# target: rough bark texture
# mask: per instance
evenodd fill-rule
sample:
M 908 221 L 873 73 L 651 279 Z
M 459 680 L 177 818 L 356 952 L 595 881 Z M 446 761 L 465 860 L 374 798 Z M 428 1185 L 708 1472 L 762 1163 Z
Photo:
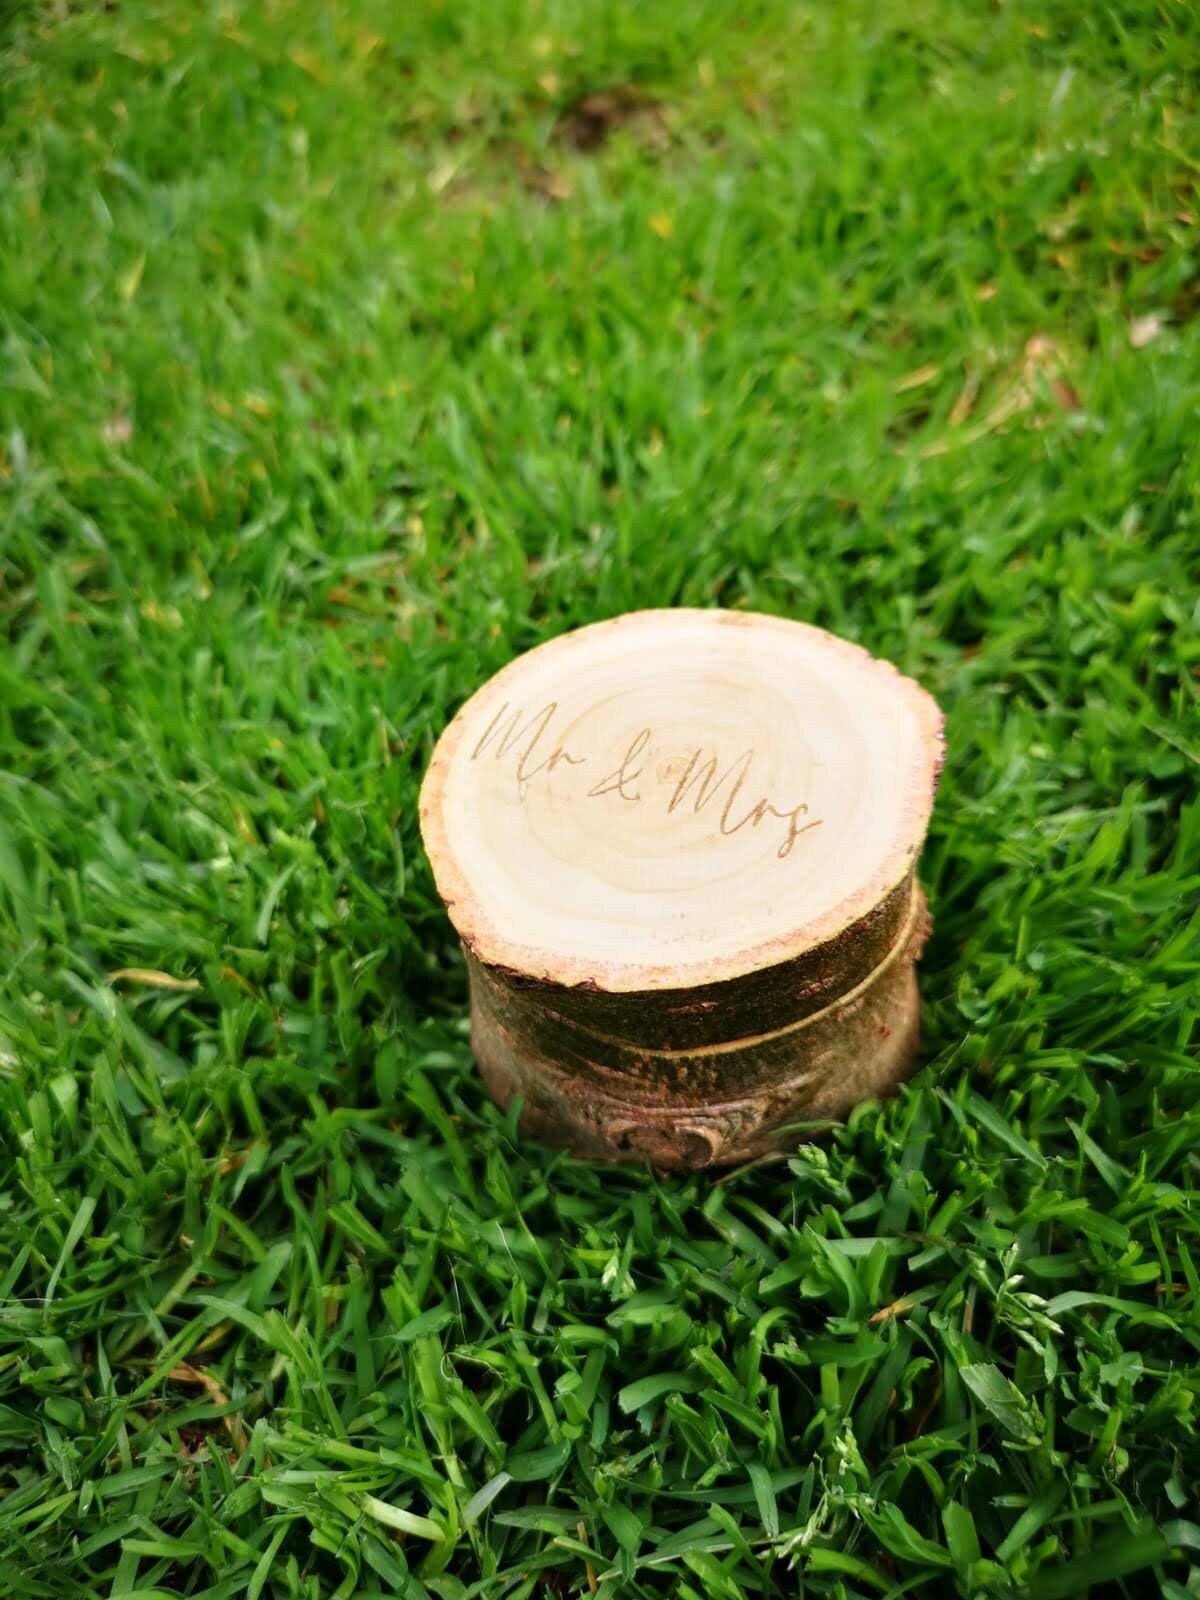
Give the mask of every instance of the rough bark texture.
M 688 1167 L 746 1160 L 787 1144 L 792 1125 L 838 1117 L 857 1101 L 886 1092 L 910 1069 L 917 1043 L 918 1001 L 914 971 L 929 925 L 915 870 L 941 762 L 941 714 L 922 688 L 854 645 L 802 624 L 738 612 L 640 612 L 563 636 L 518 658 L 476 693 L 441 736 L 421 792 L 421 824 L 437 883 L 468 957 L 474 1051 L 489 1088 L 503 1104 L 519 1095 L 528 1132 L 588 1156 Z
M 895 944 L 875 970 L 835 1000 L 776 1031 L 669 1050 L 640 1047 L 624 1037 L 590 1029 L 587 998 L 576 994 L 573 1021 L 546 1006 L 547 990 L 513 985 L 469 956 L 473 1052 L 492 1095 L 505 1107 L 517 1095 L 522 1099 L 522 1128 L 533 1136 L 591 1158 L 614 1161 L 644 1158 L 663 1168 L 691 1168 L 739 1162 L 785 1148 L 795 1125 L 841 1118 L 856 1102 L 890 1093 L 910 1071 L 918 1044 L 919 999 L 914 968 L 930 928 L 922 893 L 909 884 L 910 913 Z M 728 1033 L 719 1010 L 714 1032 Z M 614 1020 L 610 1006 L 601 1009 L 610 1028 Z

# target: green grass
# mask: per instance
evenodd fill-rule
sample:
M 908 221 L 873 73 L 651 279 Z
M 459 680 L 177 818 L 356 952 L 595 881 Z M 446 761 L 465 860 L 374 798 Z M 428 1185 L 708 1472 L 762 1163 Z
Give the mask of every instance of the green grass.
M 635 1597 L 1200 1596 L 1200 1245 L 1196 1025 L 1200 1004 L 1200 517 L 1197 13 L 1181 4 L 786 3 L 463 0 L 442 5 L 14 4 L 1 5 L 0 166 L 0 910 L 0 1593 L 7 1597 Z M 635 605 L 753 606 L 831 626 L 915 673 L 948 710 L 948 759 L 924 867 L 937 929 L 922 969 L 926 1047 L 912 1086 L 775 1166 L 693 1179 L 589 1168 L 525 1143 L 482 1093 L 467 1052 L 464 973 L 417 839 L 415 790 L 436 733 L 481 678 L 539 639 Z

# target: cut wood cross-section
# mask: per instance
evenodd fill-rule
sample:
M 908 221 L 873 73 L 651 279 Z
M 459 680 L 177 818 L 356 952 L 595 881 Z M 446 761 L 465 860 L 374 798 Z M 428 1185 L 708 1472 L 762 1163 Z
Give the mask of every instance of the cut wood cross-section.
M 471 985 L 473 1049 L 488 1085 L 502 1104 L 519 1094 L 527 1131 L 590 1156 L 688 1167 L 740 1160 L 786 1145 L 789 1126 L 842 1115 L 854 1102 L 890 1089 L 912 1064 L 919 1008 L 913 966 L 928 928 L 915 870 L 942 759 L 942 714 L 923 688 L 858 647 L 805 624 L 743 612 L 680 609 L 639 612 L 570 632 L 514 660 L 467 701 L 440 738 L 421 791 L 421 827 L 437 886 L 466 951 Z

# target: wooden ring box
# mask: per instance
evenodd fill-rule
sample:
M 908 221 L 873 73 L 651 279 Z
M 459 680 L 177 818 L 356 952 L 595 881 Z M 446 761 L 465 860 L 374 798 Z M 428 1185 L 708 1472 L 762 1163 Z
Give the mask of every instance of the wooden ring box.
M 503 1105 L 519 1094 L 525 1131 L 586 1156 L 686 1168 L 745 1161 L 795 1144 L 794 1125 L 840 1117 L 857 1101 L 889 1092 L 910 1069 L 917 1046 L 919 1001 L 914 968 L 930 926 L 915 872 L 942 760 L 942 713 L 923 688 L 853 644 L 799 622 L 737 611 L 676 609 L 638 612 L 567 633 L 514 660 L 472 696 L 441 735 L 421 790 L 421 827 L 437 886 L 467 954 L 474 1054 L 491 1092 Z

